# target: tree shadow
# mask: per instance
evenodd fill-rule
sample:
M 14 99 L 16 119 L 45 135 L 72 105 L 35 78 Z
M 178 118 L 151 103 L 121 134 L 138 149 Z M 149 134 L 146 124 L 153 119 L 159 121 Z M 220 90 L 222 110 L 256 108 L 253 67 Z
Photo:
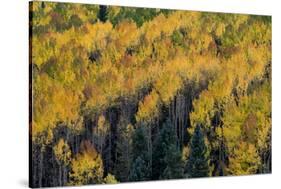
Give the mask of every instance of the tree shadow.
M 27 187 L 29 186 L 28 180 L 22 179 L 18 181 L 18 184 L 22 186 Z

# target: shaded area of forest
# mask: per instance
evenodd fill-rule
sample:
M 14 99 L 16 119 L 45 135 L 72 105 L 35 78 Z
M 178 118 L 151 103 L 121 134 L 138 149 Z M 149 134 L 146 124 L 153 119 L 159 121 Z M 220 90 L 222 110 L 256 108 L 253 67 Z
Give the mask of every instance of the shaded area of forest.
M 40 187 L 112 183 L 154 180 L 271 173 L 271 17 L 263 16 L 212 13 L 106 6 L 42 2 L 31 2 L 30 7 L 30 170 L 30 187 Z

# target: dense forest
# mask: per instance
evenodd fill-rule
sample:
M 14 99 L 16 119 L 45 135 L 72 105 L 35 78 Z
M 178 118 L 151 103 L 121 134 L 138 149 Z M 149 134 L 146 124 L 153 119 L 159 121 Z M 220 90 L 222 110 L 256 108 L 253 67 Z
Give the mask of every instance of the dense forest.
M 30 126 L 30 187 L 61 186 L 188 178 L 271 173 L 271 17 L 265 16 L 199 12 L 110 6 L 44 2 L 37 1 L 30 3 Z

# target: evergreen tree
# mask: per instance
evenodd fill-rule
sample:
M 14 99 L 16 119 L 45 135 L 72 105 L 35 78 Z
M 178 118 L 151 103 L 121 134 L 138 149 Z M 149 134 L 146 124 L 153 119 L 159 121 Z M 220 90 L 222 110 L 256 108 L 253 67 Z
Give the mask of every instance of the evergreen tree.
M 143 159 L 145 157 L 140 156 L 135 159 L 132 165 L 131 171 L 129 176 L 129 180 L 132 181 L 141 181 L 150 180 L 150 166 L 147 160 Z
M 186 169 L 188 178 L 189 177 L 195 178 L 198 177 L 208 177 L 209 175 L 209 159 L 206 145 L 204 140 L 204 136 L 201 130 L 199 125 L 196 126 L 195 131 L 191 140 L 191 145 L 190 143 L 191 150 L 189 158 L 187 162 Z
M 116 177 L 119 181 L 124 182 L 128 181 L 128 178 L 131 166 L 132 146 L 132 139 L 133 127 L 131 124 L 125 125 L 120 124 L 118 128 L 117 135 L 117 143 L 116 150 L 117 152 L 115 166 L 115 173 Z
M 183 151 L 183 158 L 187 163 L 185 169 L 187 176 L 192 177 L 229 174 L 234 175 L 264 173 L 271 173 L 271 141 L 272 109 L 271 105 L 272 33 L 271 17 L 194 12 L 154 9 L 44 2 L 36 1 L 30 4 L 30 44 L 32 55 L 29 66 L 30 74 L 30 116 L 30 155 L 31 159 L 30 186 L 41 187 L 115 182 L 114 176 L 118 181 L 178 178 L 182 175 L 181 160 L 179 150 Z M 124 129 L 130 123 L 137 125 L 146 124 L 136 132 Z M 203 137 L 200 130 L 194 133 L 197 123 L 202 124 L 200 128 L 204 133 Z M 172 124 L 168 121 L 162 124 L 166 116 L 171 118 Z M 194 135 L 192 140 L 183 134 Z M 208 139 L 208 143 L 204 144 L 204 136 Z M 79 145 L 86 142 L 81 149 Z M 186 145 L 187 139 L 191 143 Z
M 170 154 L 170 149 L 171 149 L 176 153 L 177 148 L 176 143 L 177 145 L 177 140 L 175 132 L 172 125 L 171 121 L 168 119 L 164 124 L 157 139 L 156 140 L 153 151 L 152 166 L 152 178 L 156 180 L 162 175 L 168 164 L 170 160 L 167 160 L 168 156 L 170 158 L 177 159 L 177 154 Z
M 99 9 L 99 13 L 98 17 L 101 22 L 106 22 L 107 18 L 107 6 L 103 5 L 100 5 Z
M 141 156 L 145 156 L 144 157 L 148 155 L 148 149 L 147 136 L 145 134 L 145 130 L 144 126 L 139 126 L 135 131 L 133 135 L 132 142 L 132 146 L 133 146 L 132 150 L 133 154 L 133 158 L 134 160 L 138 158 L 137 157 Z
M 145 134 L 145 128 L 140 126 L 135 131 L 133 136 L 132 147 L 132 164 L 130 173 L 129 178 L 130 181 L 142 181 L 149 180 L 151 177 L 151 164 L 149 159 L 150 155 L 150 153 L 148 147 L 147 138 Z
M 183 178 L 184 174 L 184 166 L 182 158 L 180 151 L 176 145 L 172 144 L 173 145 L 170 145 L 164 159 L 166 166 L 165 170 L 164 171 L 161 175 L 160 178 L 163 179 L 172 179 Z

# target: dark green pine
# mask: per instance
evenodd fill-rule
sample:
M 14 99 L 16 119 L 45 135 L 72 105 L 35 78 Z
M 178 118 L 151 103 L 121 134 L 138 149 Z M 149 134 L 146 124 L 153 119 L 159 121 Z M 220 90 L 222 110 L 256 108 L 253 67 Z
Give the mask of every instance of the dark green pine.
M 195 129 L 195 131 L 191 140 L 191 144 L 190 147 L 191 149 L 189 157 L 187 163 L 186 168 L 187 176 L 192 178 L 203 177 L 208 177 L 209 175 L 209 160 L 207 148 L 204 140 L 204 136 L 201 130 L 199 124 Z

